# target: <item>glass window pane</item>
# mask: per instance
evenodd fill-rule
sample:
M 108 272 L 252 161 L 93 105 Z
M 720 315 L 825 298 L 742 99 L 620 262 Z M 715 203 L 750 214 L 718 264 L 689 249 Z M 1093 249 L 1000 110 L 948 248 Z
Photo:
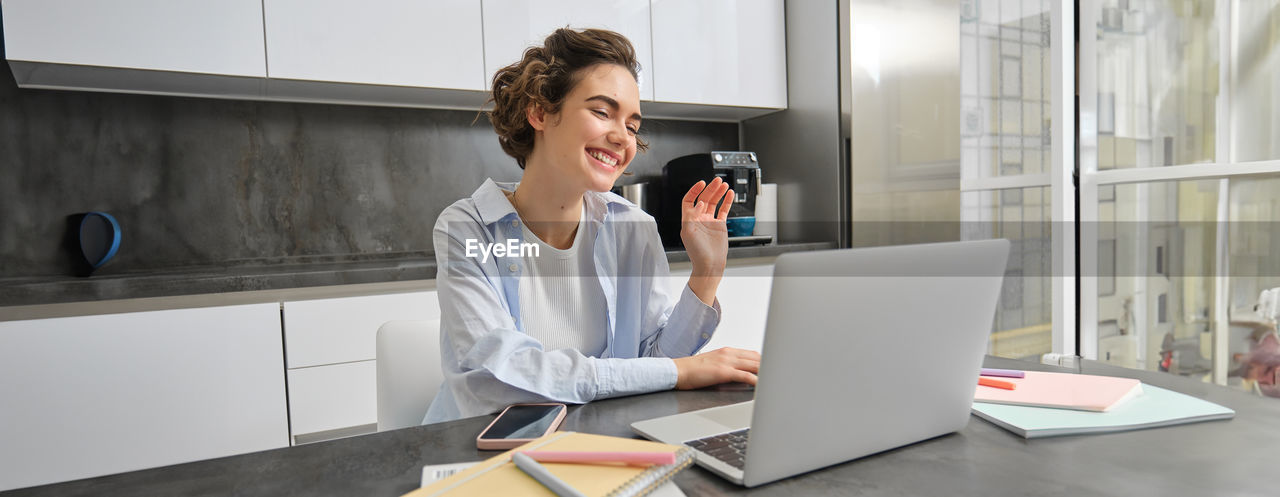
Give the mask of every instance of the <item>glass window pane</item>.
M 1119 366 L 1161 371 L 1208 380 L 1212 369 L 1212 322 L 1216 272 L 1218 179 L 1115 185 L 1112 200 L 1099 202 L 1098 287 L 1098 359 Z
M 1180 2 L 1104 0 L 1088 4 L 1100 9 L 1097 26 L 1098 169 L 1145 167 L 1211 162 L 1215 160 L 1215 104 L 1219 82 L 1218 31 L 1219 21 L 1214 10 L 1215 2 L 1202 0 Z
M 1280 95 L 1280 0 L 1248 0 L 1234 3 L 1238 13 L 1237 46 L 1233 95 L 1234 102 L 1232 137 L 1235 147 L 1235 161 L 1280 160 Z
M 1276 365 L 1280 363 L 1280 338 L 1276 334 L 1276 321 L 1280 306 L 1267 305 L 1268 298 L 1262 292 L 1280 287 L 1280 211 L 1280 177 L 1257 179 L 1232 180 L 1230 184 L 1229 221 L 1229 302 L 1230 334 L 1226 353 L 1219 358 L 1228 362 L 1228 384 L 1271 397 L 1280 397 L 1280 383 Z M 1275 302 L 1274 293 L 1269 301 Z
M 1045 173 L 1049 167 L 1047 152 L 1050 148 L 1050 52 L 1049 39 L 1050 21 L 1048 0 L 1013 1 L 985 0 L 969 0 L 961 3 L 960 62 L 962 106 L 962 173 L 968 178 L 976 178 Z
M 1050 204 L 1051 197 L 1048 186 L 1016 189 L 966 192 L 963 198 L 964 231 L 963 238 L 967 240 L 998 238 L 1008 239 L 1012 245 L 999 305 L 997 309 L 988 352 L 994 355 L 1019 359 L 1038 360 L 1041 355 L 1052 351 L 1051 251 Z

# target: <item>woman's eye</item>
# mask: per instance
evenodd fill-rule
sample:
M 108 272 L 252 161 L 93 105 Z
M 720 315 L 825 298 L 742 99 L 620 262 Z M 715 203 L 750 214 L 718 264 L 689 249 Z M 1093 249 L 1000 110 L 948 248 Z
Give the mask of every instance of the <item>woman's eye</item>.
M 639 131 L 638 127 L 627 127 L 628 131 L 633 135 L 638 135 Z
M 592 110 L 592 112 L 603 118 L 607 118 L 608 116 L 607 112 L 597 109 Z

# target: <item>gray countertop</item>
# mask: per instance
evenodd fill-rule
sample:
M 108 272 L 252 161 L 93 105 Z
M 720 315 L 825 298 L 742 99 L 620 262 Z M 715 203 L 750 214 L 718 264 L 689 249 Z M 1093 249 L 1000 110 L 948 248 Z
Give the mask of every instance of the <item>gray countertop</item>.
M 292 260 L 267 263 L 262 262 L 181 268 L 158 272 L 131 274 L 102 274 L 87 278 L 64 276 L 0 279 L 0 315 L 6 307 L 195 295 L 347 285 L 433 280 L 437 274 L 434 256 L 425 253 L 359 259 L 316 258 L 312 260 Z M 837 247 L 833 242 L 821 242 L 737 247 L 731 247 L 728 254 L 731 259 L 773 257 L 787 252 L 828 249 Z M 667 256 L 671 263 L 687 262 L 688 258 L 684 251 L 668 251 Z
M 1087 435 L 1025 440 L 974 416 L 961 431 L 751 489 L 735 486 L 696 466 L 682 472 L 673 479 L 686 495 L 778 495 L 790 497 L 811 495 L 892 496 L 941 495 L 989 496 L 1020 495 L 1075 497 L 1102 495 L 1276 495 L 1274 447 L 1280 447 L 1280 400 L 1263 398 L 1173 375 L 1126 369 L 1085 361 L 1084 373 L 1128 376 L 1225 405 L 1238 411 L 1235 419 L 1101 435 Z M 494 417 L 482 416 L 445 423 L 402 429 L 338 440 L 19 490 L 12 495 L 115 495 L 396 496 L 417 488 L 422 465 L 481 460 L 497 453 L 475 450 L 474 437 Z M 562 429 L 632 438 L 629 426 L 634 421 L 752 399 L 752 388 L 734 384 L 695 391 L 671 391 L 599 401 L 571 407 Z M 988 367 L 1053 370 L 1058 368 L 988 356 Z M 796 407 L 821 409 L 821 398 L 812 405 Z

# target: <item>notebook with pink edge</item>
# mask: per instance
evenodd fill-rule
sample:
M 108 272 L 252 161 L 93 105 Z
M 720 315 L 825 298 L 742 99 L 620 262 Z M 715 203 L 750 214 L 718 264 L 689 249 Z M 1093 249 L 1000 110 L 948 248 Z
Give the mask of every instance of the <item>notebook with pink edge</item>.
M 1009 390 L 979 385 L 976 389 L 974 401 L 992 403 L 1056 408 L 1103 412 L 1125 401 L 1142 393 L 1141 381 L 1135 379 L 1079 374 L 1027 371 L 1024 378 L 999 378 L 1015 384 L 1015 389 Z

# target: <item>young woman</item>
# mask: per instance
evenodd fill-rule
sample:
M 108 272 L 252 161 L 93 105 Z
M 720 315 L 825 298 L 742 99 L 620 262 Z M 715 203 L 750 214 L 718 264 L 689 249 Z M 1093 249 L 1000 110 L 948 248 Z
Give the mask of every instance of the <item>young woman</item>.
M 470 196 L 446 208 L 433 229 L 438 268 L 437 285 L 441 308 L 441 352 L 445 382 L 423 421 L 430 423 L 496 412 L 508 404 L 547 401 L 572 403 L 676 388 L 691 389 L 726 382 L 756 383 L 759 353 L 727 348 L 692 356 L 709 340 L 721 317 L 715 295 L 726 264 L 728 202 L 716 213 L 717 201 L 734 195 L 719 179 L 693 185 L 683 199 L 681 236 L 694 270 L 680 294 L 671 295 L 665 282 L 669 269 L 653 218 L 609 190 L 644 144 L 637 136 L 641 120 L 634 49 L 625 38 L 611 31 L 558 29 L 541 46 L 528 49 L 521 60 L 498 71 L 493 80 L 491 120 L 503 149 L 525 171 L 519 184 L 498 184 L 489 179 Z

